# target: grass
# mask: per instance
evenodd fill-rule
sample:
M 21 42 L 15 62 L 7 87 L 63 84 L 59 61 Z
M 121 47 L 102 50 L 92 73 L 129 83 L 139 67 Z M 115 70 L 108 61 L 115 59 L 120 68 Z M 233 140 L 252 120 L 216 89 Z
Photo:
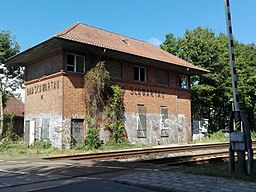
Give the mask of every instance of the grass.
M 249 181 L 256 181 L 256 175 L 255 171 L 256 169 L 256 161 L 254 161 L 254 173 L 249 176 L 247 175 L 240 175 L 236 172 L 237 173 L 231 174 L 229 173 L 228 164 L 228 162 L 223 162 L 212 164 L 195 165 L 185 166 L 180 166 L 171 168 L 166 170 L 167 171 L 175 171 L 183 173 L 195 174 L 200 175 L 205 175 L 217 177 L 222 177 L 230 179 L 244 180 Z M 236 169 L 237 171 L 237 166 Z
M 192 141 L 192 143 L 206 143 L 221 142 L 228 142 L 229 140 L 229 138 L 228 137 L 224 137 L 224 135 L 222 131 L 219 131 L 208 135 L 208 137 L 206 138 L 200 138 L 202 139 Z
M 134 144 L 132 144 L 128 142 L 124 142 L 116 144 L 111 142 L 103 145 L 98 149 L 94 149 L 94 150 L 88 148 L 86 145 L 76 146 L 71 149 L 65 150 L 58 149 L 53 147 L 47 142 L 36 142 L 33 146 L 29 147 L 22 142 L 12 143 L 4 142 L 0 144 L 0 158 L 2 159 L 25 158 L 38 158 L 54 156 L 67 155 L 71 155 L 85 153 L 96 153 L 104 151 L 119 150 L 129 149 L 134 148 L 152 147 L 152 145 Z

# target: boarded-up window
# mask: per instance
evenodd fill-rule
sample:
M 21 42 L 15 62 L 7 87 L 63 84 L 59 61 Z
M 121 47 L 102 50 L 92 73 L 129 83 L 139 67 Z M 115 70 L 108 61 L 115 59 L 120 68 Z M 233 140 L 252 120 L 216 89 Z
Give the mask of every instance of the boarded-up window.
M 162 85 L 169 85 L 169 75 L 168 71 L 158 71 L 157 74 L 157 84 Z
M 82 145 L 84 142 L 84 138 L 83 125 L 83 121 L 85 120 L 81 119 L 72 119 L 71 124 L 71 135 L 72 139 L 71 141 L 73 145 Z
M 25 143 L 29 144 L 29 136 L 30 122 L 31 121 L 27 120 L 25 122 L 24 133 L 24 137 Z
M 161 137 L 169 137 L 169 126 L 168 111 L 167 107 L 163 106 L 161 106 L 160 111 L 160 123 Z
M 140 138 L 146 138 L 146 109 L 144 105 L 138 105 L 137 107 L 138 111 L 137 122 L 137 137 Z
M 122 64 L 120 62 L 116 61 L 106 61 L 106 68 L 109 72 L 110 73 L 110 77 L 120 79 L 122 79 Z
M 43 140 L 48 139 L 49 139 L 49 130 L 50 118 L 43 118 L 42 121 L 42 138 Z

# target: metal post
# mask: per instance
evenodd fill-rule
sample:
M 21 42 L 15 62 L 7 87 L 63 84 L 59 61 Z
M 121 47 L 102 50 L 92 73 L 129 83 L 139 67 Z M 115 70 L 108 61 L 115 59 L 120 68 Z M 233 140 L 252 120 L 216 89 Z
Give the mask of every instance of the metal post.
M 231 78 L 232 82 L 233 98 L 233 115 L 230 117 L 233 117 L 229 120 L 233 122 L 235 121 L 239 121 L 240 117 L 240 109 L 238 91 L 237 81 L 236 66 L 235 62 L 234 45 L 234 41 L 232 31 L 231 19 L 230 6 L 229 0 L 224 0 L 225 4 L 226 22 L 229 50 L 230 64 Z M 238 161 L 238 170 L 239 174 L 242 174 L 244 169 L 244 155 L 245 151 L 237 151 Z M 235 167 L 234 160 L 234 149 L 232 149 L 232 145 L 229 153 L 230 157 L 229 160 L 230 160 L 229 164 L 229 168 L 231 173 L 234 172 Z M 234 131 L 235 127 L 233 127 L 233 130 L 231 130 L 230 134 Z
M 232 113 L 231 113 L 229 125 L 230 133 L 234 132 L 235 127 L 232 122 L 239 122 L 240 124 L 240 130 L 244 132 L 244 137 L 243 135 L 245 148 L 236 150 L 237 150 L 238 164 L 238 173 L 241 174 L 247 172 L 247 174 L 251 174 L 252 173 L 253 155 L 251 137 L 249 124 L 246 116 L 245 111 L 240 111 L 239 99 L 238 90 L 237 78 L 236 69 L 234 49 L 234 42 L 233 38 L 231 21 L 230 4 L 229 0 L 224 0 L 225 6 L 226 20 L 228 40 L 229 48 L 230 64 L 231 76 L 232 80 L 233 98 L 233 106 Z M 229 169 L 230 173 L 234 172 L 235 170 L 234 152 L 235 148 L 232 148 L 232 144 L 230 140 L 229 159 Z M 245 169 L 245 151 L 248 151 L 247 169 Z
M 224 0 L 225 2 L 225 3 L 226 21 L 228 37 L 229 50 L 230 62 L 230 66 L 232 82 L 233 93 L 234 111 L 236 112 L 240 110 L 239 100 L 237 84 L 237 79 L 236 68 L 234 50 L 234 42 L 233 38 L 231 22 L 230 5 L 229 0 Z

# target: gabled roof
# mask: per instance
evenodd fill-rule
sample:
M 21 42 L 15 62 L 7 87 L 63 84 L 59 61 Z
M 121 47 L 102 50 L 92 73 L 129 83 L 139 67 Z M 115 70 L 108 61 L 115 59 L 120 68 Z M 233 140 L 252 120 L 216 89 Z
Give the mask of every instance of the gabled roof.
M 7 102 L 6 105 L 6 107 L 4 109 L 4 113 L 10 114 L 14 113 L 16 115 L 14 116 L 24 117 L 24 103 L 13 97 L 10 97 Z
M 77 23 L 57 34 L 54 37 L 78 42 L 95 46 L 112 50 L 142 57 L 155 60 L 177 65 L 184 67 L 193 69 L 198 70 L 202 72 L 208 72 L 207 70 L 203 69 L 185 61 L 185 60 L 179 58 L 145 41 L 139 40 L 108 31 L 90 26 L 81 23 Z
M 62 42 L 65 41 L 72 43 L 80 43 L 78 44 L 109 50 L 113 51 L 112 52 L 124 54 L 134 57 L 140 58 L 152 61 L 156 65 L 163 65 L 165 66 L 170 64 L 169 68 L 173 68 L 173 70 L 180 70 L 182 67 L 182 71 L 192 75 L 205 73 L 209 71 L 200 67 L 196 66 L 165 51 L 145 41 L 139 40 L 108 31 L 90 26 L 85 24 L 77 23 L 58 33 L 52 37 L 24 51 L 13 57 L 9 58 L 6 62 L 6 64 L 19 65 L 25 66 L 29 62 L 38 57 L 40 57 L 53 51 L 53 50 L 60 49 L 60 46 L 63 46 Z

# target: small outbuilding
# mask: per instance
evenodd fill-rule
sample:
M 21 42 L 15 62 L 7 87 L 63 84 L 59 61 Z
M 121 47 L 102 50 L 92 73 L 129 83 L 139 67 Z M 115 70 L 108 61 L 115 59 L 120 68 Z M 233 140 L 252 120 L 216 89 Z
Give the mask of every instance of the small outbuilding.
M 4 113 L 7 119 L 5 120 L 8 121 L 8 122 L 13 121 L 13 130 L 17 135 L 22 136 L 23 136 L 24 130 L 24 103 L 20 100 L 14 97 L 10 97 L 7 101 L 4 109 Z M 11 119 L 12 117 L 12 120 Z

